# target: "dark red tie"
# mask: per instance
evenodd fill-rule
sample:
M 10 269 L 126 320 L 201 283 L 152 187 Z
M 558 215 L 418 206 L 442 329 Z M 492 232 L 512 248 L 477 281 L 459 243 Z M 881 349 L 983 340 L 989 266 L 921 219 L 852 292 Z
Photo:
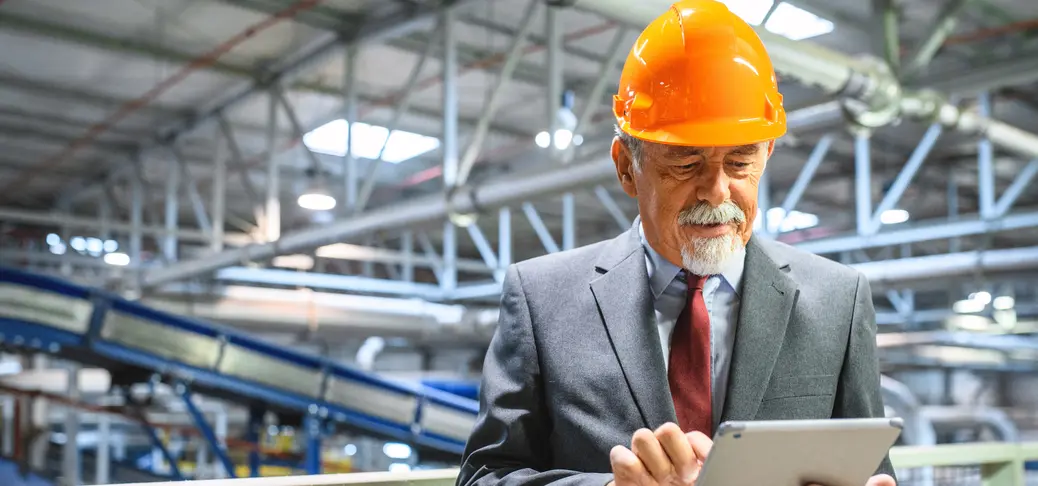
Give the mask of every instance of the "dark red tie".
M 687 274 L 688 292 L 686 304 L 677 321 L 671 337 L 668 372 L 668 379 L 676 412 L 680 426 L 684 432 L 699 431 L 712 437 L 711 358 L 710 325 L 708 312 L 703 295 L 703 286 L 707 278 Z

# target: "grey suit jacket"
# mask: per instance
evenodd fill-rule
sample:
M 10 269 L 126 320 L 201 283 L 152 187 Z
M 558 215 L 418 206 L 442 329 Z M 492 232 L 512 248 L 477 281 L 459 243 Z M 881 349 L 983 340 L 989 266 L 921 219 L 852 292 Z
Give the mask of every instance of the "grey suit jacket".
M 637 428 L 653 428 L 676 420 L 657 332 L 644 255 L 635 227 L 615 239 L 518 263 L 508 269 L 502 294 L 500 322 L 485 360 L 478 418 L 466 447 L 457 484 L 467 486 L 559 484 L 602 486 L 612 479 L 608 452 L 614 445 L 628 445 Z M 721 420 L 809 419 L 883 417 L 876 353 L 874 310 L 868 281 L 853 269 L 774 241 L 752 237 L 748 244 L 740 310 L 729 385 Z M 878 470 L 893 475 L 889 461 L 885 459 Z

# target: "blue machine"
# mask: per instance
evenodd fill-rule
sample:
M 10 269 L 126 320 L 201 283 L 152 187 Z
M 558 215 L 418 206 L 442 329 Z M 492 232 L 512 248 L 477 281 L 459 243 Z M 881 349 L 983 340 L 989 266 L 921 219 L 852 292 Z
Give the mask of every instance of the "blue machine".
M 217 446 L 212 430 L 190 400 L 191 393 L 206 394 L 249 406 L 256 418 L 265 410 L 301 416 L 308 435 L 308 449 L 304 465 L 309 474 L 320 470 L 319 443 L 322 430 L 338 425 L 447 454 L 460 454 L 478 411 L 477 401 L 420 384 L 394 382 L 308 354 L 285 349 L 222 326 L 160 312 L 105 292 L 74 285 L 57 279 L 0 267 L 0 345 L 24 350 L 49 353 L 112 371 L 113 375 L 158 377 L 171 385 L 185 401 L 198 426 L 228 471 L 234 472 L 225 450 Z M 259 467 L 258 457 L 249 458 L 254 476 Z

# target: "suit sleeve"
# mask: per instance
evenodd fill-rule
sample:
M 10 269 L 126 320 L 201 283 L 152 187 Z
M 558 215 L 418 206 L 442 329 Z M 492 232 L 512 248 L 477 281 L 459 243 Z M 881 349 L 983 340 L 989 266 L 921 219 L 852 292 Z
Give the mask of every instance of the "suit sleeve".
M 551 461 L 550 420 L 547 414 L 537 352 L 529 309 L 518 268 L 512 264 L 506 273 L 503 286 L 499 322 L 485 359 L 480 392 L 480 409 L 476 423 L 467 443 L 457 483 L 458 486 L 528 486 L 549 484 L 558 485 L 603 486 L 613 479 L 611 474 L 591 473 L 554 469 Z
M 834 418 L 873 418 L 885 416 L 880 385 L 880 374 L 876 349 L 876 330 L 875 313 L 870 285 L 864 275 L 859 274 L 858 278 L 847 351 L 845 357 L 835 401 Z M 883 460 L 876 473 L 894 475 L 894 471 L 887 455 Z

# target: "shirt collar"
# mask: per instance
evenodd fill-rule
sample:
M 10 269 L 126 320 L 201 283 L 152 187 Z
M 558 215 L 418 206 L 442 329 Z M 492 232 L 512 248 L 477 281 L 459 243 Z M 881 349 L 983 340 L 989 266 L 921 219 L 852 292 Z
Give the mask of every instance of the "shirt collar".
M 645 237 L 643 228 L 639 221 L 638 228 L 640 240 L 647 254 L 647 264 L 650 284 L 654 297 L 658 298 L 683 269 L 675 265 L 658 254 L 648 243 Z M 745 263 L 745 247 L 741 247 L 721 273 L 722 280 L 728 283 L 733 290 L 738 294 Z

